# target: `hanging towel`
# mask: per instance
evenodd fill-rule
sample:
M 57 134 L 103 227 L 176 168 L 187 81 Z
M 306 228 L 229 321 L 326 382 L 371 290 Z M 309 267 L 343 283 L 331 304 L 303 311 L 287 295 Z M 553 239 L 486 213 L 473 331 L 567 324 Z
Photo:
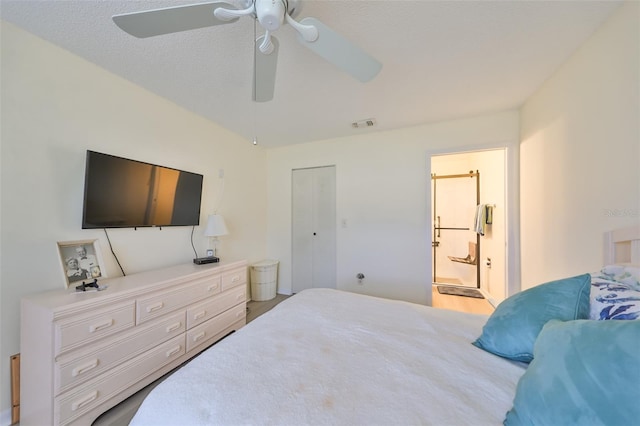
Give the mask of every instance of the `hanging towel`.
M 491 225 L 493 221 L 493 205 L 486 205 L 486 213 L 485 222 L 487 225 Z
M 476 209 L 474 221 L 474 228 L 475 232 L 481 235 L 485 235 L 486 213 L 486 205 L 483 204 L 479 204 Z

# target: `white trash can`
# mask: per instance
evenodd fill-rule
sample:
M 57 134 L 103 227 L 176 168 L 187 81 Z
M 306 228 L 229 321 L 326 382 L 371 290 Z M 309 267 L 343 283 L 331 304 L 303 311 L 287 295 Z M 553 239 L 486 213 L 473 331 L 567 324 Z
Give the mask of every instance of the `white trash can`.
M 251 265 L 251 299 L 254 301 L 263 301 L 270 300 L 276 297 L 277 275 L 278 261 L 274 260 L 265 260 Z

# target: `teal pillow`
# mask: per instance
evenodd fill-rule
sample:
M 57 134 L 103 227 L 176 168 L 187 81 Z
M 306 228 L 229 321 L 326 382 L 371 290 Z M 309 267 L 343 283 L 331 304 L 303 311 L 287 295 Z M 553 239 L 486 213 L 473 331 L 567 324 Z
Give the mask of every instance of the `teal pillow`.
M 533 348 L 535 340 L 545 323 L 552 319 L 565 320 L 588 319 L 590 307 L 590 290 L 591 278 L 590 274 L 583 274 L 575 277 L 549 282 L 526 290 L 514 295 L 500 303 L 483 328 L 482 334 L 473 344 L 478 347 L 496 355 L 516 361 L 529 362 L 533 359 Z
M 534 359 L 518 382 L 513 407 L 507 414 L 504 424 L 509 425 L 627 425 L 638 424 L 640 417 L 640 320 L 618 321 L 605 321 L 583 320 L 564 322 L 553 320 L 544 326 L 535 344 Z

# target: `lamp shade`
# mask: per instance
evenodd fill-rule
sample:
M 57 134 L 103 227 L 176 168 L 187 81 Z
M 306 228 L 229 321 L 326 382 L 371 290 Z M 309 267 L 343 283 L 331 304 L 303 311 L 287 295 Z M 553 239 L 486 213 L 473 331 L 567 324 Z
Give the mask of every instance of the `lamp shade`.
M 224 220 L 222 216 L 218 214 L 213 214 L 208 216 L 207 224 L 204 233 L 205 236 L 210 237 L 215 237 L 228 234 L 228 231 Z

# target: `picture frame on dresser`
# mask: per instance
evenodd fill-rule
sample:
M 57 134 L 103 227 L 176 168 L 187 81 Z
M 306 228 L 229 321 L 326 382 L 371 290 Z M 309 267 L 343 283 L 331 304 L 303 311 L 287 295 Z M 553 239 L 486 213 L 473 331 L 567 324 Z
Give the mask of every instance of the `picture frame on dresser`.
M 62 266 L 65 288 L 69 288 L 73 284 L 82 282 L 82 280 L 91 280 L 99 278 L 106 278 L 103 260 L 99 244 L 99 240 L 95 239 L 90 240 L 64 241 L 57 243 L 59 256 Z

